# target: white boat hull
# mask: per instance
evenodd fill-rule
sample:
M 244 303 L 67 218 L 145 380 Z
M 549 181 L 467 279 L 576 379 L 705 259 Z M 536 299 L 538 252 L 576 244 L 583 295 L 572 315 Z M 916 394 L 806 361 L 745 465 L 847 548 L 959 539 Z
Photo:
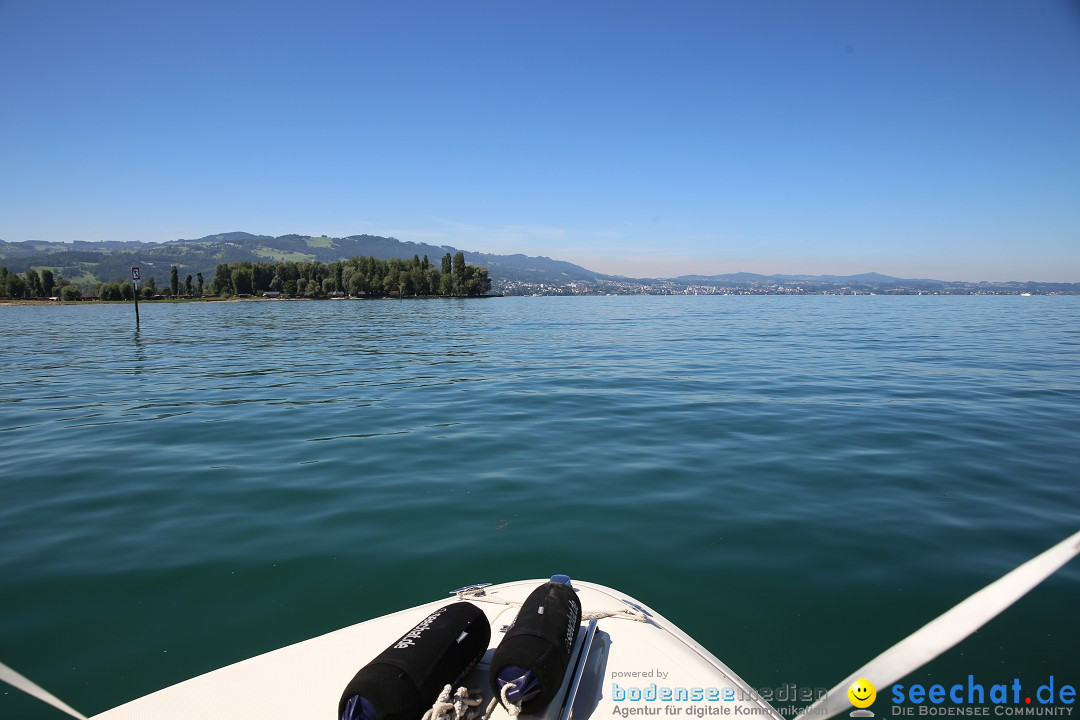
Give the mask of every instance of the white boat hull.
M 546 720 L 601 718 L 653 715 L 682 718 L 691 714 L 751 714 L 778 720 L 782 717 L 727 666 L 654 610 L 616 590 L 591 583 L 574 581 L 586 618 L 593 613 L 615 612 L 619 615 L 583 622 L 562 689 L 540 717 Z M 358 670 L 435 609 L 459 599 L 452 597 L 366 621 L 240 662 L 166 688 L 97 715 L 92 720 L 235 720 L 242 717 L 275 720 L 335 718 L 341 691 Z M 490 657 L 516 616 L 517 605 L 544 580 L 530 580 L 485 587 L 482 596 L 466 595 L 466 599 L 483 609 L 492 626 L 490 648 L 468 679 L 468 687 L 483 690 L 485 707 L 489 697 L 487 676 Z M 509 720 L 509 715 L 500 705 L 491 718 Z M 639 620 L 628 617 L 625 611 L 636 607 Z M 680 707 L 676 713 L 664 707 Z

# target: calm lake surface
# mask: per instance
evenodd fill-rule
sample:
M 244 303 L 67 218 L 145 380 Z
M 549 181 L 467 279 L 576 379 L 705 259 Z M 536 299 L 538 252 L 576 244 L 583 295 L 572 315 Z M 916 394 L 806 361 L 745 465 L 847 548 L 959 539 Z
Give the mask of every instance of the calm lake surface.
M 566 574 L 629 592 L 666 615 L 758 687 L 830 687 L 864 662 L 971 593 L 1080 527 L 1080 298 L 1076 297 L 613 297 L 403 301 L 144 304 L 138 333 L 130 306 L 0 308 L 0 659 L 89 714 L 222 665 L 406 606 L 437 599 L 461 584 Z M 1080 683 L 1080 561 L 1075 561 L 961 645 L 910 678 L 919 682 L 1046 682 Z M 0 690 L 0 718 L 62 718 L 4 686 Z

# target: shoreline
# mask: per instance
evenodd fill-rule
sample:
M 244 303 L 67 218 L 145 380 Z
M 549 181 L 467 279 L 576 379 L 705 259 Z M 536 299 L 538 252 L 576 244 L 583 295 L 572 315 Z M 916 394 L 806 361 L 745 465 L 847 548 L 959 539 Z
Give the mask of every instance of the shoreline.
M 220 297 L 184 298 L 140 299 L 140 304 L 226 303 L 237 302 L 313 302 L 336 301 L 370 301 L 393 300 L 410 301 L 421 300 L 457 299 L 468 300 L 505 297 L 499 293 L 473 296 L 435 296 L 385 297 L 363 298 L 359 297 L 337 298 L 306 298 Z M 30 299 L 16 299 L 0 298 L 0 306 L 58 306 L 93 305 L 134 305 L 134 300 L 109 300 L 87 299 L 74 300 Z

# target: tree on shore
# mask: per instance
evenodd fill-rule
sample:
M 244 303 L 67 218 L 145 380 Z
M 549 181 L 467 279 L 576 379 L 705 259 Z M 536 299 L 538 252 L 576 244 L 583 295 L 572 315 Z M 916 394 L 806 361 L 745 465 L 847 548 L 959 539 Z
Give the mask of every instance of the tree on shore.
M 3 284 L 0 288 L 0 293 L 13 298 L 22 298 L 26 296 L 27 292 L 26 282 L 19 274 L 8 272 L 6 267 L 1 269 L 0 275 L 3 279 Z
M 176 265 L 172 265 L 170 272 L 170 294 L 175 297 L 179 294 L 179 286 L 178 269 Z
M 230 266 L 225 263 L 216 266 L 215 272 L 210 285 L 210 294 L 220 296 L 233 294 L 231 284 Z
M 48 297 L 51 296 L 56 285 L 55 277 L 50 269 L 43 269 L 41 277 L 44 295 Z
M 185 291 L 188 296 L 192 295 L 193 286 L 193 279 L 191 274 L 187 274 L 184 284 L 185 288 Z
M 204 285 L 204 281 L 203 274 L 199 271 L 196 275 L 197 280 L 198 294 L 201 296 L 203 293 Z
M 443 257 L 441 262 L 442 270 L 439 291 L 441 295 L 452 295 L 454 292 L 452 270 L 452 259 L 450 253 L 446 253 Z
M 459 295 L 464 294 L 466 275 L 464 255 L 462 251 L 458 251 L 453 258 L 453 278 L 454 294 Z
M 124 299 L 123 291 L 121 286 L 127 284 L 122 282 L 106 282 L 97 287 L 97 295 L 99 300 L 106 301 L 118 301 Z
M 245 267 L 245 265 L 250 265 L 250 263 L 240 263 L 233 266 L 230 275 L 231 284 L 236 294 L 252 294 L 254 291 L 254 273 L 250 267 Z
M 43 290 L 40 275 L 32 268 L 27 270 L 25 274 L 26 284 L 29 292 L 32 297 L 39 297 L 43 295 Z

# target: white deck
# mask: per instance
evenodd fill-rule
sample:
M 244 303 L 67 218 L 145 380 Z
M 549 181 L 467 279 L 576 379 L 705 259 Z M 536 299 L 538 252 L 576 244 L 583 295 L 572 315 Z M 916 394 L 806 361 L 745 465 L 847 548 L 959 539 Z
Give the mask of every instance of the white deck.
M 617 617 L 598 619 L 586 659 L 581 662 L 581 649 L 588 640 L 588 621 L 584 621 L 563 689 L 542 715 L 544 720 L 557 720 L 568 715 L 562 704 L 576 671 L 582 677 L 573 702 L 573 719 L 627 717 L 630 713 L 682 720 L 691 714 L 690 707 L 715 715 L 721 707 L 732 709 L 724 714 L 751 713 L 776 720 L 781 718 L 767 702 L 754 697 L 747 685 L 724 664 L 655 611 L 618 591 L 591 583 L 574 581 L 585 613 L 626 609 L 626 600 L 649 614 L 648 623 Z M 239 717 L 266 720 L 334 719 L 341 692 L 356 671 L 436 608 L 458 600 L 451 597 L 361 623 L 207 673 L 94 716 L 91 720 L 234 720 Z M 469 679 L 470 687 L 484 690 L 486 706 L 488 661 L 518 609 L 501 601 L 521 602 L 542 580 L 530 580 L 487 587 L 485 596 L 466 598 L 484 610 L 493 628 L 490 649 Z M 658 699 L 631 700 L 630 688 L 645 690 L 655 684 Z M 613 699 L 613 683 L 629 693 L 624 701 Z M 500 706 L 492 720 L 509 720 L 509 716 Z M 670 701 L 660 699 L 664 687 L 673 691 Z M 703 693 L 700 700 L 689 699 L 695 687 Z M 677 699 L 680 688 L 687 693 L 687 699 Z

